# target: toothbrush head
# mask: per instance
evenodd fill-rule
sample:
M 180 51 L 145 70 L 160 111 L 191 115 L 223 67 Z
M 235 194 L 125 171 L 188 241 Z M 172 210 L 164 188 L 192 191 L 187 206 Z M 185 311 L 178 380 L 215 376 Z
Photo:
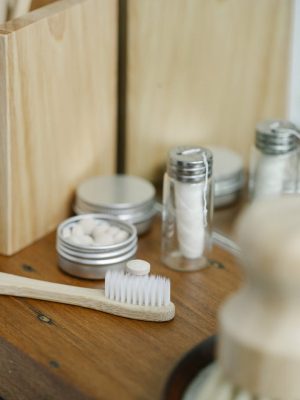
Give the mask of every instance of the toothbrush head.
M 170 305 L 170 280 L 164 277 L 152 275 L 136 276 L 127 273 L 116 271 L 108 271 L 105 277 L 105 297 L 108 299 L 123 303 L 140 306 L 153 307 L 161 307 Z

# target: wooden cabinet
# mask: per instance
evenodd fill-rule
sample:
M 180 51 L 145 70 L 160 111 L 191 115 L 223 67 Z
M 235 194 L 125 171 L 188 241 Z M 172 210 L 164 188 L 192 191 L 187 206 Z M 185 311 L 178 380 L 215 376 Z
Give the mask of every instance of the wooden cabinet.
M 0 26 L 0 253 L 11 254 L 54 229 L 58 222 L 70 214 L 74 189 L 81 180 L 90 175 L 104 173 L 113 173 L 115 169 L 116 126 L 116 78 L 117 40 L 117 0 L 61 0 L 45 6 Z

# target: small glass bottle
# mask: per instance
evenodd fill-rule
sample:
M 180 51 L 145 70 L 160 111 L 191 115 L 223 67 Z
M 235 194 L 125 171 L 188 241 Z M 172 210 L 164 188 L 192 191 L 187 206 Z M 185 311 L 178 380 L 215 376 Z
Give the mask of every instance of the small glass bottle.
M 298 171 L 298 133 L 295 125 L 287 121 L 266 121 L 257 125 L 255 146 L 252 150 L 250 162 L 249 191 L 251 200 L 262 198 L 272 197 L 287 193 L 295 193 L 297 189 Z
M 208 149 L 201 147 L 189 147 L 185 146 L 171 149 L 168 156 L 167 171 L 164 176 L 163 195 L 162 232 L 162 260 L 164 264 L 173 269 L 183 271 L 197 270 L 207 266 L 208 262 L 207 258 L 207 254 L 211 247 L 211 224 L 213 209 L 213 197 L 212 170 L 213 158 L 212 154 Z

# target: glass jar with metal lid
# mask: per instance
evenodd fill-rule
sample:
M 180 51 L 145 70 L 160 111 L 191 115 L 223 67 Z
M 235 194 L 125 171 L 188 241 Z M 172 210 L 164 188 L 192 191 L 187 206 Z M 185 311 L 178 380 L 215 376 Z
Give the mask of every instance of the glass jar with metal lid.
M 185 271 L 201 269 L 207 265 L 207 253 L 211 246 L 211 223 L 213 207 L 212 196 L 212 167 L 213 159 L 212 154 L 208 149 L 201 147 L 182 146 L 171 149 L 169 153 L 167 165 L 167 171 L 164 176 L 163 195 L 162 236 L 162 261 L 169 267 L 176 270 Z
M 276 196 L 286 193 L 295 193 L 297 188 L 298 164 L 298 132 L 296 126 L 288 121 L 276 121 L 270 120 L 258 124 L 256 128 L 256 137 L 255 146 L 252 150 L 250 162 L 249 191 L 251 200 L 253 199 Z

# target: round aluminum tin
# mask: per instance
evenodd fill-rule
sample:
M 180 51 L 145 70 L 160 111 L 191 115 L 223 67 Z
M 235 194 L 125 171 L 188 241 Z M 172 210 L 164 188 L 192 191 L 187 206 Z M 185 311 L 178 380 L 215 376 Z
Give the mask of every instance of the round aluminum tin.
M 126 262 L 135 256 L 137 249 L 137 232 L 134 226 L 118 219 L 118 218 L 100 214 L 85 214 L 72 217 L 64 221 L 58 226 L 57 230 L 56 247 L 58 255 L 58 264 L 61 269 L 70 274 L 78 277 L 90 279 L 103 279 L 107 270 L 125 268 Z M 75 243 L 63 236 L 64 228 L 71 228 L 82 219 L 87 219 L 92 218 L 101 221 L 107 221 L 111 226 L 115 226 L 127 232 L 129 238 L 118 243 L 110 245 L 84 245 Z
M 235 152 L 227 148 L 214 146 L 208 146 L 212 152 L 214 161 L 214 205 L 216 208 L 226 206 L 231 204 L 237 200 L 240 194 L 245 182 L 243 163 L 241 156 Z
M 76 199 L 74 207 L 74 212 L 79 215 L 87 213 L 101 213 L 117 217 L 121 220 L 135 225 L 137 229 L 137 233 L 141 234 L 145 232 L 150 228 L 153 218 L 156 213 L 155 206 L 155 188 L 151 183 L 139 177 L 126 175 L 115 175 L 111 176 L 100 176 L 91 178 L 83 182 L 76 190 Z
M 100 267 L 91 266 L 84 264 L 70 261 L 62 256 L 58 254 L 58 263 L 61 269 L 65 272 L 73 276 L 86 279 L 104 279 L 107 271 L 111 270 L 115 271 L 116 270 L 124 270 L 126 263 L 129 259 L 124 262 L 122 262 Z

